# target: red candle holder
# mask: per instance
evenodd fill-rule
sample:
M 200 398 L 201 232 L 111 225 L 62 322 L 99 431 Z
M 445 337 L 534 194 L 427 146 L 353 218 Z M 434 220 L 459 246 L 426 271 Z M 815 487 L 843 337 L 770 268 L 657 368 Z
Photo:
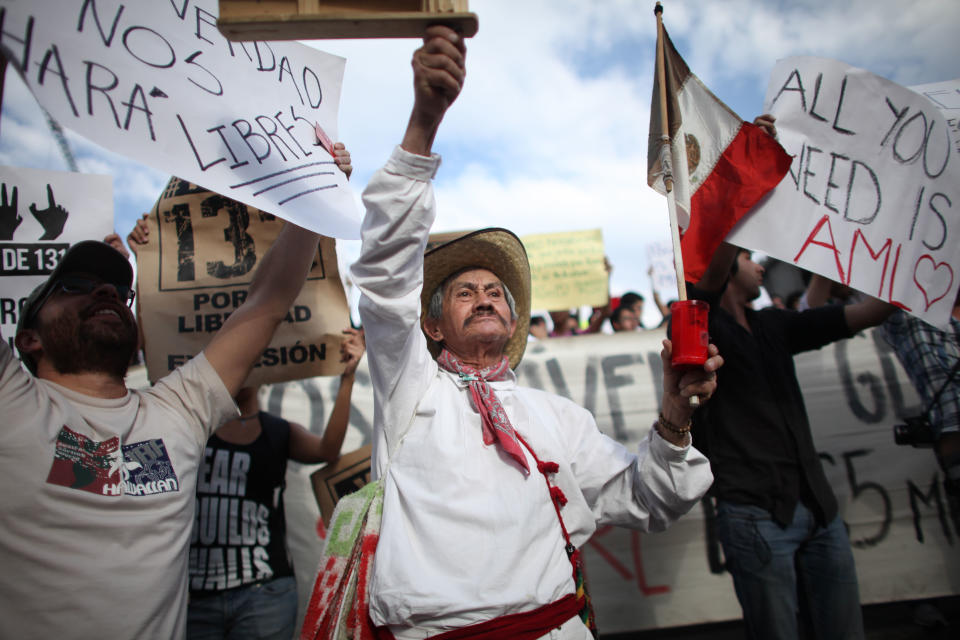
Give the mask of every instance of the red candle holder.
M 675 368 L 690 368 L 703 366 L 708 357 L 709 334 L 708 325 L 709 304 L 700 300 L 685 300 L 671 303 L 671 332 L 672 348 L 671 365 Z

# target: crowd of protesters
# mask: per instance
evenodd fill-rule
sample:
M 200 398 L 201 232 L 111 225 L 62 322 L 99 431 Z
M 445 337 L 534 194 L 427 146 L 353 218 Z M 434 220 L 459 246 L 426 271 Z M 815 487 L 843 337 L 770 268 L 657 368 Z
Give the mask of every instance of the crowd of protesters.
M 803 293 L 771 296 L 771 309 L 754 309 L 765 269 L 744 250 L 723 244 L 704 278 L 690 286 L 692 297 L 711 302 L 709 357 L 701 370 L 673 368 L 670 340 L 663 340 L 661 413 L 636 453 L 600 432 L 591 413 L 567 399 L 518 385 L 514 372 L 528 340 L 643 330 L 644 296 L 630 291 L 592 310 L 583 323 L 572 310 L 551 310 L 550 319 L 530 314 L 529 264 L 518 238 L 503 230 L 482 230 L 423 253 L 436 210 L 431 180 L 440 163 L 431 146 L 441 121 L 462 87 L 465 73 L 465 41 L 449 28 L 433 25 L 414 56 L 415 103 L 403 140 L 364 192 L 363 251 L 351 274 L 360 288 L 374 391 L 374 475 L 388 478 L 375 569 L 361 586 L 370 598 L 369 620 L 379 638 L 429 638 L 456 629 L 464 637 L 492 637 L 591 638 L 589 605 L 578 583 L 579 551 L 599 525 L 612 524 L 658 532 L 677 520 L 709 493 L 718 503 L 718 532 L 750 638 L 798 638 L 797 610 L 806 612 L 818 637 L 863 638 L 859 592 L 849 539 L 816 451 L 792 357 L 886 321 L 894 309 L 872 298 L 851 300 L 816 277 Z M 205 500 L 217 472 L 232 477 L 238 465 L 215 466 L 260 439 L 276 470 L 264 493 L 281 517 L 285 460 L 336 461 L 346 427 L 352 377 L 364 349 L 359 332 L 347 330 L 341 357 L 348 367 L 332 442 L 259 410 L 256 392 L 243 383 L 305 281 L 319 241 L 316 234 L 288 224 L 258 268 L 247 298 L 199 355 L 147 389 L 128 389 L 124 376 L 141 340 L 133 310 L 134 270 L 110 242 L 82 241 L 69 249 L 51 276 L 27 297 L 14 339 L 23 367 L 5 341 L 0 347 L 0 394 L 8 427 L 0 432 L 0 473 L 8 490 L 0 500 L 0 553 L 7 563 L 0 584 L 0 637 L 60 637 L 177 638 L 224 626 L 228 608 L 254 614 L 253 627 L 271 616 L 254 611 L 253 600 L 224 597 L 199 536 L 218 527 L 214 518 L 195 518 L 196 499 Z M 939 348 L 952 337 L 923 333 L 899 314 L 886 326 L 915 383 L 933 408 L 945 387 L 955 400 L 956 352 Z M 955 404 L 932 414 L 948 493 L 960 496 L 960 461 Z M 287 603 L 276 632 L 250 630 L 248 637 L 289 637 L 293 631 L 289 594 L 265 600 Z M 243 595 L 285 588 L 290 581 L 250 579 Z M 671 314 L 654 289 L 661 327 Z M 280 557 L 269 577 L 291 578 Z M 340 168 L 349 174 L 349 155 L 341 148 Z M 37 595 L 56 591 L 56 606 Z

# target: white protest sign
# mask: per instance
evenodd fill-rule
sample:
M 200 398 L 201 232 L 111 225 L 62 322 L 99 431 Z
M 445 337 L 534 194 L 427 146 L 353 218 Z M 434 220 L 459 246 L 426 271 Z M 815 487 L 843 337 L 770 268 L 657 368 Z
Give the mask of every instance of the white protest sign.
M 910 89 L 926 97 L 936 105 L 946 119 L 955 152 L 960 154 L 960 78 L 948 81 L 910 86 Z
M 910 89 L 925 96 L 937 106 L 948 120 L 948 124 L 953 134 L 960 132 L 959 122 L 960 114 L 960 78 L 948 81 L 910 86 Z M 954 135 L 954 141 L 960 143 L 960 139 Z
M 215 0 L 184 0 L 126 3 L 115 0 L 0 0 L 0 45 L 42 106 L 58 121 L 108 149 L 331 237 L 358 238 L 360 218 L 342 172 L 337 169 L 329 152 L 315 144 L 314 125 L 318 122 L 332 140 L 337 140 L 337 115 L 345 60 L 293 42 L 228 42 L 216 28 L 218 6 Z
M 69 246 L 81 240 L 101 240 L 113 231 L 112 180 L 111 176 L 49 171 L 12 167 L 0 167 L 0 325 L 3 337 L 12 345 L 21 306 L 31 291 L 47 278 Z
M 669 243 L 663 242 L 647 243 L 647 252 L 652 271 L 651 280 L 652 289 L 666 299 L 676 296 L 677 286 L 673 249 Z
M 771 74 L 764 110 L 774 115 L 781 143 L 794 159 L 789 173 L 770 195 L 733 229 L 726 240 L 738 245 L 759 250 L 894 304 L 931 323 L 943 326 L 948 320 L 960 280 L 960 149 L 951 144 L 946 118 L 929 99 L 871 73 L 833 60 L 798 56 L 779 61 Z

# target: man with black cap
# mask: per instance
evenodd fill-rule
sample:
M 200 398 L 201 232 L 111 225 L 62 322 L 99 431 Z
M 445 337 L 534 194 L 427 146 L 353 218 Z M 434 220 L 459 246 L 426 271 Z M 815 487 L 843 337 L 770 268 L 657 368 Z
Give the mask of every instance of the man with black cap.
M 600 432 L 589 412 L 564 398 L 518 385 L 513 369 L 523 356 L 530 313 L 530 272 L 523 246 L 515 235 L 503 229 L 484 229 L 423 253 L 436 210 L 430 181 L 440 162 L 430 151 L 439 122 L 459 92 L 464 78 L 464 39 L 448 28 L 434 25 L 413 57 L 415 104 L 403 141 L 366 189 L 361 259 L 352 267 L 352 278 L 363 293 L 360 304 L 375 395 L 374 474 L 385 477 L 382 522 L 369 588 L 370 618 L 381 637 L 412 638 L 442 637 L 539 638 L 590 638 L 574 576 L 578 549 L 602 522 L 659 531 L 692 508 L 713 479 L 705 458 L 689 445 L 690 395 L 706 400 L 716 387 L 714 370 L 722 363 L 714 348 L 705 369 L 681 375 L 669 368 L 669 342 L 665 343 L 663 415 L 635 455 Z
M 0 638 L 177 638 L 185 635 L 187 555 L 193 521 L 197 469 L 210 431 L 238 413 L 233 398 L 300 290 L 316 253 L 319 236 L 288 223 L 273 247 L 262 259 L 245 301 L 201 353 L 148 389 L 130 390 L 124 384 L 127 367 L 137 347 L 137 326 L 131 309 L 133 272 L 127 259 L 107 244 L 88 240 L 69 248 L 49 278 L 26 299 L 14 342 L 29 373 L 23 370 L 4 340 L 0 350 L 0 402 L 4 420 L 0 434 L 0 512 Z M 246 535 L 246 527 L 229 535 Z

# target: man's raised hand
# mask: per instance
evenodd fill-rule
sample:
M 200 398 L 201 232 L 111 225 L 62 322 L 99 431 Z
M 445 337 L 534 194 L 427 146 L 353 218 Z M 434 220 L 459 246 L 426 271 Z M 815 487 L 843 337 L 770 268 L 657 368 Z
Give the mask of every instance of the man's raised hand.
M 439 25 L 434 25 L 427 28 L 422 46 L 414 52 L 412 60 L 415 98 L 414 106 L 402 145 L 405 150 L 420 155 L 429 155 L 438 126 L 446 111 L 460 93 L 465 79 L 465 61 L 466 49 L 463 37 L 452 29 Z

